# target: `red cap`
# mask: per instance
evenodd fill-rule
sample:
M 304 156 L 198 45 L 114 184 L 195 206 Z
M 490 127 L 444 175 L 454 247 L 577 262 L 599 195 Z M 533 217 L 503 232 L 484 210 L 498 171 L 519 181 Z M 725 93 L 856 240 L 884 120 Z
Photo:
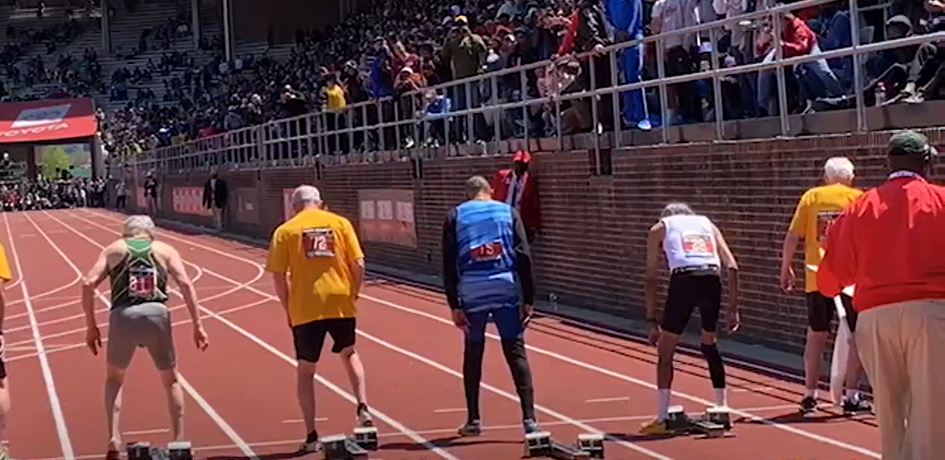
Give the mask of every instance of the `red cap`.
M 530 153 L 524 150 L 520 150 L 515 153 L 514 157 L 513 162 L 529 163 L 532 158 Z

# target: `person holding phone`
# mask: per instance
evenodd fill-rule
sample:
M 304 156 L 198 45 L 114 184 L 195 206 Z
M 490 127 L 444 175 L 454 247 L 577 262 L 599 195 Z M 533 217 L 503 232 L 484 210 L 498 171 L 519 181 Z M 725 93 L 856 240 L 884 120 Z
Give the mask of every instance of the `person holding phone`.
M 730 332 L 736 332 L 740 323 L 738 307 L 738 268 L 736 260 L 720 231 L 708 217 L 697 214 L 685 203 L 670 203 L 664 207 L 659 221 L 651 227 L 648 233 L 646 270 L 644 286 L 646 317 L 650 325 L 648 341 L 658 349 L 657 375 L 658 403 L 657 417 L 641 425 L 641 432 L 650 435 L 672 434 L 666 423 L 670 401 L 673 372 L 672 360 L 680 337 L 689 321 L 695 307 L 700 310 L 701 323 L 700 348 L 706 360 L 715 395 L 715 401 L 718 406 L 727 406 L 725 374 L 722 358 L 716 343 L 722 296 L 721 267 L 726 267 L 729 292 L 728 327 Z M 665 255 L 670 274 L 670 278 L 662 320 L 656 318 L 657 267 L 661 247 Z
M 529 243 L 521 217 L 512 206 L 492 199 L 492 188 L 488 180 L 481 176 L 473 176 L 465 182 L 465 191 L 469 200 L 450 211 L 444 224 L 442 238 L 444 285 L 454 324 L 464 332 L 465 340 L 463 372 L 467 411 L 467 421 L 458 431 L 461 436 L 478 436 L 482 430 L 479 408 L 479 393 L 485 344 L 485 328 L 491 317 L 498 330 L 504 355 L 509 367 L 521 404 L 524 432 L 529 433 L 539 432 L 534 409 L 534 389 L 524 341 L 524 332 L 532 316 L 535 291 Z

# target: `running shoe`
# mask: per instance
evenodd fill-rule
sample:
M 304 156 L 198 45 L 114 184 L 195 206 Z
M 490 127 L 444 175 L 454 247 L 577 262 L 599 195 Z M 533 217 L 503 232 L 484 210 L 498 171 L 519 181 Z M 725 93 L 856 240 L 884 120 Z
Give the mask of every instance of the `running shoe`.
M 649 435 L 668 435 L 673 434 L 673 431 L 668 428 L 666 421 L 662 421 L 657 419 L 652 420 L 641 424 L 640 434 Z
M 806 396 L 800 403 L 800 412 L 806 415 L 811 414 L 815 412 L 817 408 L 817 402 L 815 398 L 811 396 Z
M 473 420 L 466 423 L 458 429 L 458 435 L 465 437 L 472 437 L 481 435 L 482 431 L 482 426 L 481 421 L 477 420 Z
M 533 419 L 525 419 L 523 422 L 523 428 L 525 433 L 528 434 L 539 432 L 540 428 L 537 422 Z
M 306 441 L 303 441 L 299 447 L 299 453 L 308 453 L 319 452 L 322 448 L 317 431 L 313 431 L 307 434 Z
M 844 414 L 848 416 L 856 415 L 862 413 L 871 413 L 872 408 L 869 402 L 858 398 L 849 398 L 844 400 L 842 406 Z
M 372 414 L 366 404 L 360 403 L 357 408 L 357 423 L 359 427 L 372 427 L 374 426 Z

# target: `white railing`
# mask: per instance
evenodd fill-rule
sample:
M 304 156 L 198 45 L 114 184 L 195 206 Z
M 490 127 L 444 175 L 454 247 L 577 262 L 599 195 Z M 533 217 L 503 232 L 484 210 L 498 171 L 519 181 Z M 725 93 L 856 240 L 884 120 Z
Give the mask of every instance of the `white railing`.
M 721 139 L 724 132 L 722 78 L 762 71 L 775 71 L 779 120 L 782 134 L 790 133 L 785 70 L 805 63 L 853 56 L 853 85 L 847 96 L 855 105 L 858 130 L 865 130 L 864 71 L 866 56 L 884 50 L 945 40 L 945 32 L 866 44 L 860 44 L 860 12 L 856 0 L 849 0 L 852 47 L 789 58 L 782 57 L 780 16 L 786 12 L 831 3 L 836 0 L 805 0 L 613 45 L 597 53 L 585 53 L 575 58 L 590 60 L 588 80 L 591 87 L 573 93 L 559 94 L 558 72 L 551 72 L 551 94 L 543 97 L 528 97 L 528 72 L 558 64 L 569 57 L 534 63 L 449 82 L 391 98 L 350 105 L 341 112 L 316 112 L 240 129 L 178 145 L 159 148 L 133 159 L 138 172 L 155 169 L 172 172 L 213 167 L 240 168 L 310 163 L 314 157 L 358 151 L 403 150 L 405 136 L 420 140 L 434 129 L 442 138 L 442 146 L 458 143 L 450 136 L 465 135 L 462 142 L 472 142 L 491 118 L 492 140 L 503 140 L 502 129 L 511 127 L 504 115 L 522 120 L 522 130 L 504 138 L 529 140 L 545 134 L 530 132 L 529 108 L 546 105 L 554 120 L 554 136 L 561 140 L 561 103 L 590 99 L 592 126 L 596 132 L 600 122 L 599 97 L 613 97 L 614 145 L 620 147 L 621 115 L 619 93 L 656 89 L 659 99 L 662 141 L 669 141 L 669 118 L 667 86 L 711 79 L 716 138 Z M 774 60 L 723 68 L 715 45 L 722 27 L 754 25 L 759 20 L 772 24 Z M 595 88 L 595 59 L 609 59 L 610 82 L 618 82 L 617 53 L 627 48 L 651 43 L 656 45 L 657 78 L 632 84 L 615 84 L 606 88 Z M 668 38 L 689 35 L 707 36 L 712 45 L 710 69 L 671 77 L 666 76 L 663 42 Z M 448 97 L 454 106 L 466 107 L 443 114 L 402 117 L 425 105 L 423 97 L 431 90 Z M 506 94 L 518 93 L 518 98 L 500 98 L 500 89 Z M 595 149 L 599 155 L 600 136 L 593 136 Z M 456 104 L 458 95 L 465 99 Z M 511 89 L 506 85 L 517 80 Z

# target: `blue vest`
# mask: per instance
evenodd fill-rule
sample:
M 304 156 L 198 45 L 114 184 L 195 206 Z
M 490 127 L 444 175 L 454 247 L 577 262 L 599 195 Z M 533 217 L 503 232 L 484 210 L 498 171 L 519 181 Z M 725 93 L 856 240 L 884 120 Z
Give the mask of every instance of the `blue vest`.
M 518 280 L 515 264 L 513 215 L 511 205 L 496 201 L 473 200 L 456 207 L 457 257 L 459 280 L 459 298 L 464 311 L 479 311 L 497 307 L 517 307 L 519 303 Z

